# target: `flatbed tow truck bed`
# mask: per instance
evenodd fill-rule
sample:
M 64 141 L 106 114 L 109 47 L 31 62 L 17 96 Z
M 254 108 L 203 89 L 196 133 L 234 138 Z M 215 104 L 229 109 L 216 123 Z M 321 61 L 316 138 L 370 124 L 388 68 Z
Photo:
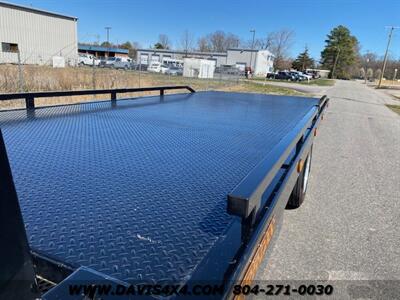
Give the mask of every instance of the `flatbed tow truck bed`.
M 19 202 L 35 273 L 48 282 L 58 284 L 82 266 L 125 283 L 144 284 L 186 284 L 205 281 L 226 284 L 225 298 L 233 282 L 240 282 L 247 274 L 260 245 L 269 243 L 264 233 L 273 234 L 274 224 L 280 217 L 298 176 L 296 167 L 307 138 L 311 139 L 327 100 L 297 97 L 217 92 L 196 92 L 108 101 L 0 112 L 0 125 Z

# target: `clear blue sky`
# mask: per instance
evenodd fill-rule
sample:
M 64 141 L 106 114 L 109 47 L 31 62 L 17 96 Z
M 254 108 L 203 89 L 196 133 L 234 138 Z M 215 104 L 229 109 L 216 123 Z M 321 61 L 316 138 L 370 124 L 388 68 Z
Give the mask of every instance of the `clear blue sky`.
M 265 37 L 267 32 L 287 28 L 295 31 L 295 41 L 291 53 L 293 57 L 307 45 L 313 57 L 318 58 L 323 47 L 326 36 L 332 28 L 338 25 L 346 25 L 360 42 L 362 52 L 371 51 L 383 56 L 386 45 L 388 30 L 384 26 L 391 25 L 400 26 L 400 0 L 297 0 L 261 1 L 245 0 L 204 0 L 200 1 L 184 0 L 139 0 L 70 0 L 66 1 L 48 0 L 16 0 L 11 2 L 79 17 L 78 28 L 79 41 L 89 42 L 97 40 L 96 35 L 100 35 L 100 41 L 106 40 L 105 26 L 111 26 L 110 41 L 114 43 L 121 43 L 127 40 L 139 42 L 143 48 L 156 43 L 159 33 L 166 33 L 174 45 L 178 45 L 180 37 L 185 29 L 189 30 L 196 38 L 200 36 L 216 30 L 222 30 L 233 33 L 244 39 L 251 39 L 250 29 L 256 29 L 256 37 Z M 396 58 L 400 58 L 400 28 L 393 38 L 390 54 Z

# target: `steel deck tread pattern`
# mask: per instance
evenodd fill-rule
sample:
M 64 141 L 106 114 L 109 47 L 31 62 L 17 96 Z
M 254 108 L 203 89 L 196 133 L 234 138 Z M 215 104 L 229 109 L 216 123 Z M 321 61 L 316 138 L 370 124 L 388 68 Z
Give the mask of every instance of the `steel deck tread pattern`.
M 102 102 L 35 109 L 34 116 L 22 110 L 0 112 L 0 123 L 4 136 L 30 244 L 33 249 L 63 262 L 76 266 L 84 265 L 122 280 L 143 282 L 186 281 L 224 232 L 234 217 L 226 213 L 227 195 L 257 164 L 286 133 L 316 104 L 318 100 L 292 97 L 214 92 L 193 93 L 122 100 L 113 108 L 109 102 Z

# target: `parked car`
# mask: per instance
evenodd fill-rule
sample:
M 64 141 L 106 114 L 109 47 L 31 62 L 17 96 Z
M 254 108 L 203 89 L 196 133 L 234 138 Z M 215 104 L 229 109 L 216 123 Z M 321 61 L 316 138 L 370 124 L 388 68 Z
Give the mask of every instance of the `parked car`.
M 295 81 L 297 80 L 295 76 L 291 74 L 289 73 L 291 72 L 285 71 L 278 71 L 280 72 L 276 73 L 274 77 L 272 78 L 282 80 Z
M 275 76 L 278 74 L 274 72 L 269 72 L 271 73 L 267 73 L 266 78 L 269 79 L 275 79 Z
M 146 64 L 134 64 L 132 68 L 135 70 L 146 71 L 148 70 L 148 65 Z
M 320 76 L 318 72 L 314 70 L 311 70 L 307 71 L 303 72 L 303 73 L 312 77 L 312 79 L 316 79 L 320 78 Z
M 299 75 L 300 76 L 304 78 L 309 81 L 309 80 L 313 79 L 313 76 L 309 74 L 307 74 L 303 72 L 297 72 Z
M 96 67 L 97 66 L 100 64 L 100 60 L 93 56 L 94 55 L 86 54 L 79 54 L 78 57 L 78 65 L 82 66 L 86 65 L 89 66 L 93 66 L 93 63 Z
M 150 72 L 153 72 L 165 74 L 167 72 L 168 68 L 168 66 L 160 63 L 161 62 L 154 62 L 152 63 L 151 63 L 147 70 Z
M 125 70 L 133 68 L 132 67 L 132 60 L 129 58 L 115 57 L 111 57 L 106 60 L 101 62 L 100 66 L 103 67 L 113 68 L 118 69 L 125 69 Z
M 183 69 L 178 67 L 172 66 L 170 66 L 165 73 L 166 74 L 176 76 L 182 76 L 183 74 Z
M 308 81 L 312 79 L 312 76 L 304 74 L 303 72 L 297 71 L 291 71 L 290 74 L 294 75 L 296 77 L 297 81 Z
M 294 71 L 290 71 L 289 74 L 293 76 L 295 79 L 295 81 L 300 81 L 307 80 L 307 78 L 299 74 L 298 72 Z

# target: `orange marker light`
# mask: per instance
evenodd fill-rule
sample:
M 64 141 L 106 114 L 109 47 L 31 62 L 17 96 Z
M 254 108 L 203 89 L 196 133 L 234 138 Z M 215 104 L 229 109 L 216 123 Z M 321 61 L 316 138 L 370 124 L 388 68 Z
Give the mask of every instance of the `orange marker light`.
M 303 160 L 301 158 L 298 162 L 297 167 L 297 172 L 300 173 L 302 171 L 304 164 Z

